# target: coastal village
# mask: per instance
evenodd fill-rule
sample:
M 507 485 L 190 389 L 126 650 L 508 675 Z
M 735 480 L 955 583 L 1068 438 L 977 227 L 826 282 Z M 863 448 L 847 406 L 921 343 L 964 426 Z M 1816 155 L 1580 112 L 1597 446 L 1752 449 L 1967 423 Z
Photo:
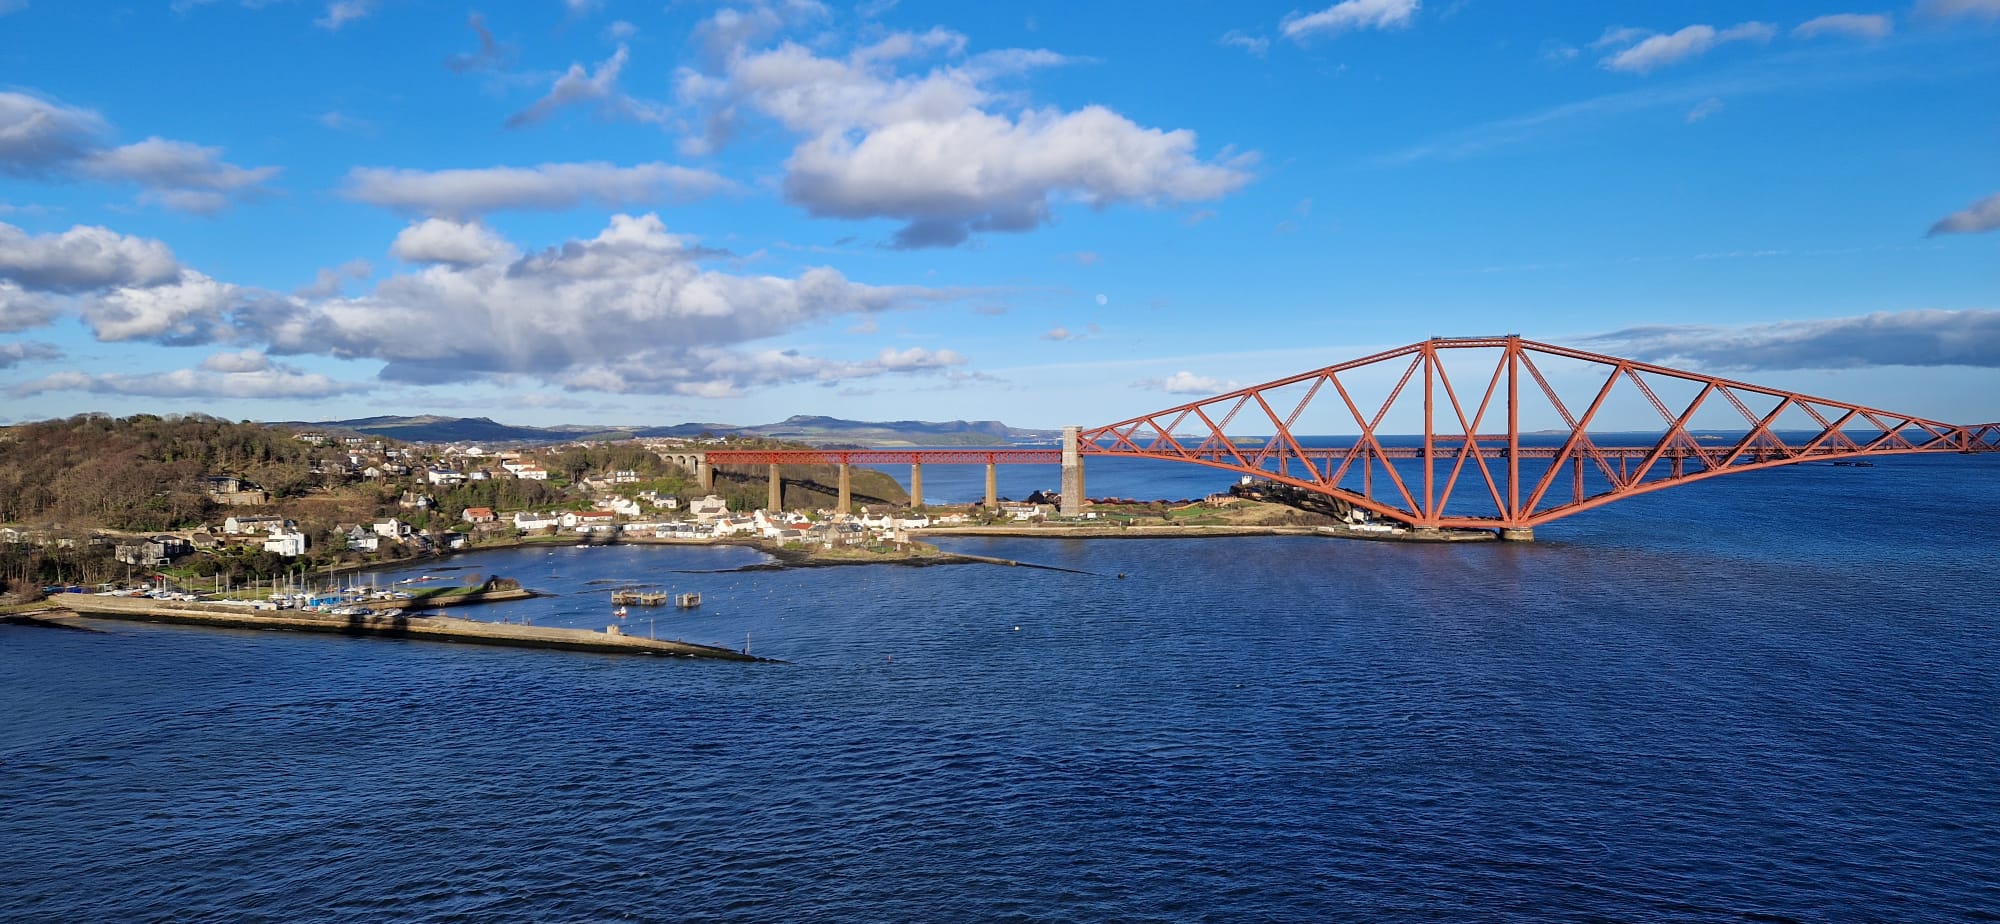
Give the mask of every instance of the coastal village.
M 229 558 L 259 551 L 289 561 L 311 559 L 315 565 L 366 564 L 525 541 L 573 540 L 588 543 L 645 541 L 676 542 L 761 541 L 775 545 L 832 548 L 906 548 L 914 530 L 996 519 L 1027 521 L 1049 516 L 1052 505 L 1010 502 L 984 516 L 967 510 L 931 513 L 903 506 L 861 505 L 852 511 L 737 509 L 723 495 L 672 491 L 690 480 L 632 468 L 566 473 L 551 470 L 552 458 L 566 448 L 493 449 L 476 444 L 400 445 L 377 438 L 303 431 L 292 438 L 310 446 L 337 448 L 340 458 L 317 462 L 314 474 L 393 490 L 395 501 L 375 517 L 312 527 L 287 509 L 299 506 L 232 472 L 204 475 L 206 493 L 221 515 L 197 526 L 137 534 L 100 528 L 81 535 L 58 524 L 0 526 L 0 544 L 105 550 L 114 561 L 146 572 L 174 569 L 194 555 Z M 515 509 L 490 504 L 456 505 L 448 500 L 462 486 L 497 481 L 536 482 L 552 489 L 535 494 L 548 502 Z M 649 454 L 701 448 L 702 440 L 655 440 L 642 445 Z
M 1097 535 L 1197 529 L 1322 530 L 1339 519 L 1263 496 L 1259 484 L 1181 501 L 1084 500 L 1081 512 L 1062 516 L 1059 495 L 1038 490 L 1025 498 L 946 506 L 916 504 L 886 472 L 856 468 L 847 492 L 834 466 L 785 465 L 775 481 L 764 466 L 705 466 L 702 453 L 718 449 L 773 448 L 772 440 L 729 436 L 579 440 L 565 443 L 405 442 L 359 432 L 220 421 L 210 418 L 84 417 L 0 430 L 0 606 L 60 590 L 221 593 L 235 587 L 327 585 L 345 573 L 463 552 L 531 544 L 690 543 L 754 544 L 789 562 L 880 562 L 938 558 L 939 550 L 923 539 L 943 531 Z
M 885 560 L 935 553 L 920 537 L 926 532 L 953 528 L 1130 523 L 1148 511 L 1091 510 L 1078 517 L 1060 518 L 1056 496 L 1036 492 L 1024 500 L 942 507 L 914 505 L 892 477 L 858 469 L 850 508 L 837 510 L 829 473 L 786 466 L 784 510 L 764 504 L 763 472 L 711 473 L 709 491 L 684 462 L 692 452 L 744 445 L 739 438 L 645 439 L 505 446 L 469 442 L 408 443 L 362 434 L 303 429 L 264 437 L 284 440 L 301 476 L 277 487 L 254 480 L 257 468 L 199 471 L 185 507 L 201 516 L 143 531 L 103 522 L 79 526 L 49 517 L 0 524 L 0 556 L 6 556 L 8 589 L 15 593 L 75 586 L 212 588 L 283 579 L 302 584 L 330 574 L 463 551 L 535 543 L 753 543 L 792 554 Z M 1172 522 L 1172 512 L 1159 510 L 1159 522 Z

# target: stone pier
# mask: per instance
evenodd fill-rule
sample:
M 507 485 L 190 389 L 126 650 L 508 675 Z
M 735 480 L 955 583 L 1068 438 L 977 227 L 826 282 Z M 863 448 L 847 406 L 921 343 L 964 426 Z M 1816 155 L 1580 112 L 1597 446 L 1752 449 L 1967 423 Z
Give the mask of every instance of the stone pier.
M 1082 515 L 1082 504 L 1084 496 L 1084 474 L 1079 445 L 1079 426 L 1065 426 L 1063 430 L 1063 435 L 1060 490 L 1061 496 L 1060 515 L 1064 517 L 1078 517 Z
M 914 462 L 911 467 L 910 507 L 915 508 L 923 506 L 922 462 Z
M 838 464 L 838 490 L 837 511 L 840 515 L 850 513 L 852 508 L 850 464 L 844 461 Z
M 780 512 L 782 508 L 782 484 L 780 476 L 780 466 L 773 462 L 769 467 L 769 473 L 768 500 L 766 510 L 773 513 Z
M 986 480 L 985 507 L 990 510 L 998 509 L 997 474 L 997 464 L 990 461 L 986 465 Z
M 1521 528 L 1502 528 L 1499 532 L 1499 538 L 1504 541 L 1521 542 L 1534 542 L 1534 531 L 1532 527 L 1523 527 Z

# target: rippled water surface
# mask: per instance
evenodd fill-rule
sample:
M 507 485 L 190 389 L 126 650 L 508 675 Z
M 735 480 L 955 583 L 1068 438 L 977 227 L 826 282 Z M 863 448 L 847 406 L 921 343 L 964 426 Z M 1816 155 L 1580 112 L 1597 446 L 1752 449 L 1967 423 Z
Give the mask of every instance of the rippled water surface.
M 477 614 L 591 628 L 610 622 L 607 582 L 641 581 L 706 595 L 697 614 L 634 610 L 624 630 L 740 646 L 790 663 L 747 665 L 109 623 L 103 635 L 0 626 L 0 916 L 9 921 L 1200 920 L 1993 920 L 2000 907 L 2000 682 L 1996 682 L 2000 459 L 1888 459 L 1869 471 L 1819 466 L 1733 477 L 1624 502 L 1544 529 L 1536 546 L 1419 547 L 1298 538 L 1096 541 L 956 539 L 960 550 L 1073 568 L 1089 574 L 979 566 L 699 574 L 758 560 L 741 548 L 517 549 L 385 576 L 504 574 L 556 595 Z

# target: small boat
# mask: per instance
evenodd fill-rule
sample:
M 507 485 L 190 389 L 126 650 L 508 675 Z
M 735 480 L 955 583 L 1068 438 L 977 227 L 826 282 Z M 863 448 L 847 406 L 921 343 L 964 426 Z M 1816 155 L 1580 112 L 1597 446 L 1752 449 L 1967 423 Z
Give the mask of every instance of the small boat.
M 627 608 L 620 606 L 613 610 L 613 615 L 618 618 L 625 618 L 627 615 Z

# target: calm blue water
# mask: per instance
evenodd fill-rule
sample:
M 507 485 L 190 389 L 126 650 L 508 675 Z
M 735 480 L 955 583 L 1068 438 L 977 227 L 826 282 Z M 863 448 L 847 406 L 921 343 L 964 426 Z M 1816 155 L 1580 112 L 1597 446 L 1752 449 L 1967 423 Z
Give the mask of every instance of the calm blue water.
M 676 575 L 755 560 L 750 551 L 655 548 L 521 550 L 461 559 L 427 574 L 507 574 L 558 595 L 485 613 L 581 627 L 609 623 L 606 580 L 641 580 L 707 595 L 698 614 L 660 614 L 656 633 L 752 648 L 792 663 L 756 666 L 106 623 L 101 635 L 0 626 L 0 916 L 7 921 L 495 921 L 1994 920 L 2000 905 L 1999 575 L 2000 458 L 1891 458 L 1868 470 L 1819 466 L 1741 475 L 1634 499 L 1542 529 L 1540 544 L 1420 547 L 1297 538 L 1139 541 L 956 540 L 962 550 L 1082 569 L 1090 575 L 979 566 Z

